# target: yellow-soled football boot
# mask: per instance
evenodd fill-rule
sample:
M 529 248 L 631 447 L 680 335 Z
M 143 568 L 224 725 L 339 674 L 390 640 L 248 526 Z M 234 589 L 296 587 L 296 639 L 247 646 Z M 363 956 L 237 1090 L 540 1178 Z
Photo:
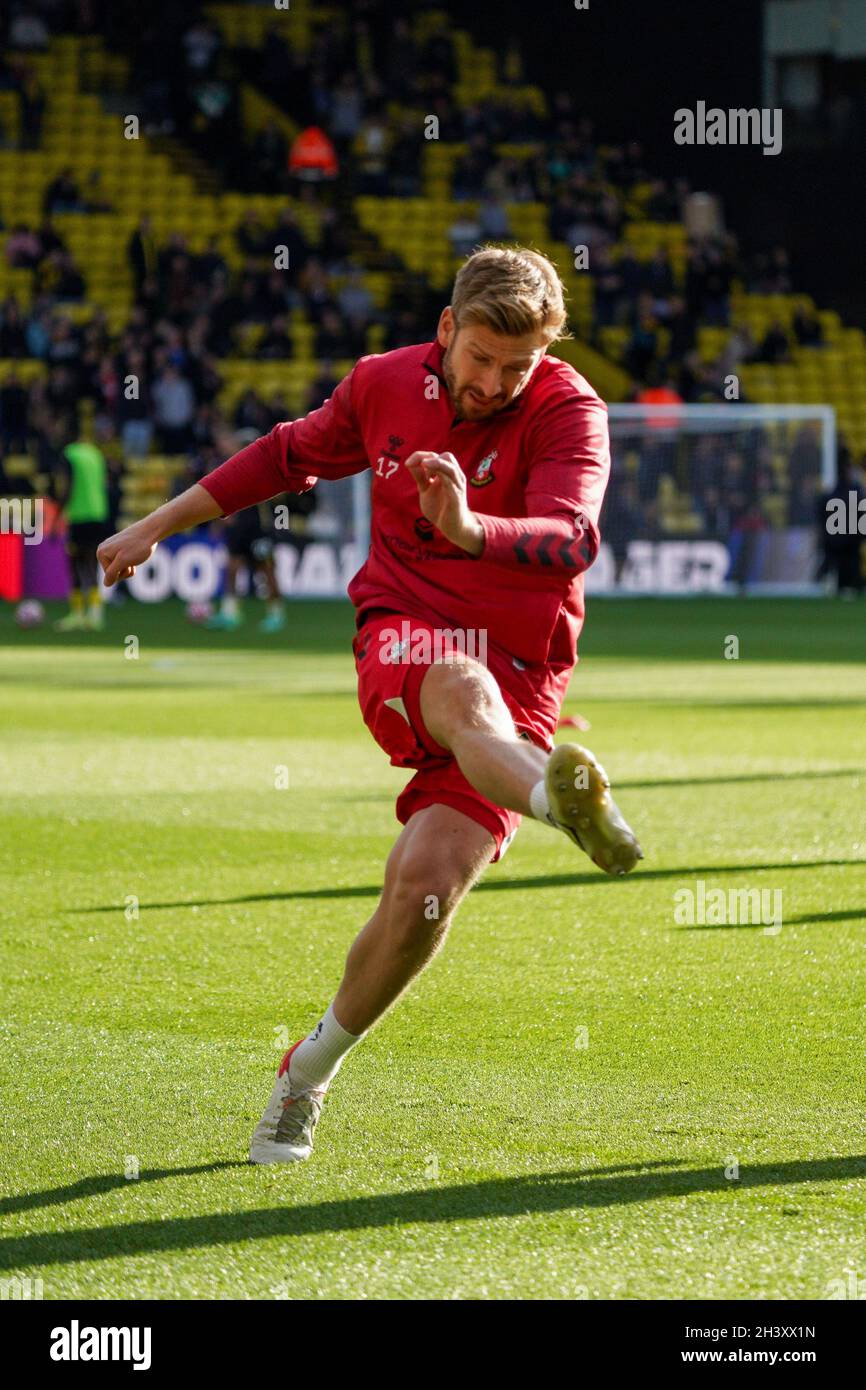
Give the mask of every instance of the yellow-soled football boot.
M 620 876 L 631 871 L 643 855 L 637 839 L 621 814 L 610 793 L 610 782 L 604 770 L 590 751 L 577 744 L 565 743 L 557 746 L 550 755 L 545 772 L 545 783 L 552 820 L 556 826 L 570 836 L 598 867 L 607 873 Z

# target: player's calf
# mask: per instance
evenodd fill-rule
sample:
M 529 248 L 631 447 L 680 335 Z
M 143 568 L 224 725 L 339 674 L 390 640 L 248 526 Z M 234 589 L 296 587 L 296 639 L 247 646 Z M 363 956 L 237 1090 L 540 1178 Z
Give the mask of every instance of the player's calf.
M 447 805 L 435 804 L 418 811 L 406 825 L 389 857 L 382 896 L 374 914 L 352 944 L 338 995 L 312 1032 L 285 1055 L 266 1108 L 252 1139 L 250 1161 L 261 1164 L 290 1163 L 308 1158 L 327 1089 L 346 1055 L 395 1001 L 440 948 L 457 905 L 489 861 L 494 848 L 493 838 L 484 828 Z

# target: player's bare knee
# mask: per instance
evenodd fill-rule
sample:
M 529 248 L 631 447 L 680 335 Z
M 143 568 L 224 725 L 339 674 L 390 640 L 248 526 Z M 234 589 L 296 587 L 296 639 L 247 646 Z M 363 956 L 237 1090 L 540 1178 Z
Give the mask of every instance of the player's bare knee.
M 432 665 L 426 673 L 420 692 L 421 712 L 426 726 L 434 738 L 445 747 L 451 748 L 463 732 L 501 721 L 507 714 L 498 684 L 489 670 L 474 659 L 466 657 Z
M 436 949 L 443 939 L 458 904 L 475 877 L 475 869 L 442 862 L 437 854 L 411 850 L 402 859 L 387 889 L 386 904 L 389 925 L 397 949 L 416 950 Z

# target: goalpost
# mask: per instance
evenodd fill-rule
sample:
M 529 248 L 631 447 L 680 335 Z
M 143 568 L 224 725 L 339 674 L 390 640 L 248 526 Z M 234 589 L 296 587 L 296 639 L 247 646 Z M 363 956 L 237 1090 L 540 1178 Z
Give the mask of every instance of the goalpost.
M 731 404 L 671 405 L 614 404 L 609 407 L 612 460 L 611 480 L 602 516 L 602 548 L 586 580 L 587 593 L 652 594 L 726 593 L 806 595 L 822 592 L 816 578 L 822 555 L 823 497 L 836 478 L 836 428 L 834 411 L 828 406 Z

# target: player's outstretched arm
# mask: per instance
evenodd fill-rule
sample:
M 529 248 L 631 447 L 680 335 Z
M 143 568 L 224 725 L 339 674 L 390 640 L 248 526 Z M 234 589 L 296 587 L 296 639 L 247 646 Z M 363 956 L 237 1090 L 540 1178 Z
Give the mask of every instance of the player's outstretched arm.
M 147 561 L 160 541 L 178 532 L 189 529 L 223 515 L 222 510 L 208 491 L 197 483 L 178 496 L 164 504 L 148 515 L 102 542 L 97 550 L 97 557 L 103 568 L 105 585 L 109 586 L 134 574 L 137 566 Z

